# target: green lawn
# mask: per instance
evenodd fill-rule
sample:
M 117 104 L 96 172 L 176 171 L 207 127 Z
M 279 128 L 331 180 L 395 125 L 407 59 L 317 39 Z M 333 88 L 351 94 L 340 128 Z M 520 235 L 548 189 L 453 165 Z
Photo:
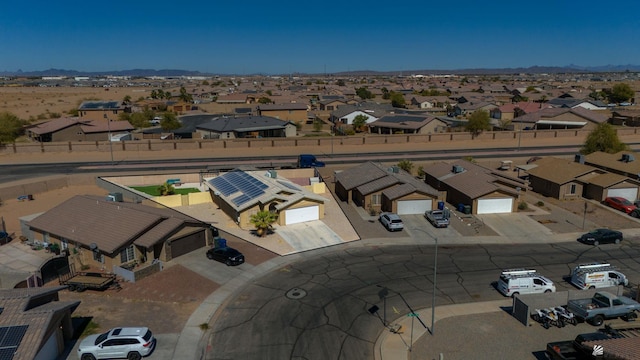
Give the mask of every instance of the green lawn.
M 159 191 L 160 185 L 153 185 L 149 186 L 132 186 L 132 188 L 138 191 L 143 192 L 152 196 L 159 196 L 161 195 Z M 174 190 L 174 193 L 182 195 L 190 193 L 196 193 L 201 191 L 196 188 L 179 188 Z

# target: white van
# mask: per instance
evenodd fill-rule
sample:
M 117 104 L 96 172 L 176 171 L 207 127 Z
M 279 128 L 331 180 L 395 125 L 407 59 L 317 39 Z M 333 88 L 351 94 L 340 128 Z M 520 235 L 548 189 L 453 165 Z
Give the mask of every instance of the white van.
M 545 293 L 555 292 L 556 288 L 552 281 L 541 275 L 537 274 L 536 270 L 530 269 L 506 269 L 501 274 L 497 286 L 498 290 L 504 295 L 510 297 L 520 294 Z
M 622 285 L 628 285 L 628 281 L 627 277 L 613 266 L 607 263 L 592 263 L 590 264 L 582 264 L 575 267 L 572 272 L 571 283 L 578 288 L 583 290 Z

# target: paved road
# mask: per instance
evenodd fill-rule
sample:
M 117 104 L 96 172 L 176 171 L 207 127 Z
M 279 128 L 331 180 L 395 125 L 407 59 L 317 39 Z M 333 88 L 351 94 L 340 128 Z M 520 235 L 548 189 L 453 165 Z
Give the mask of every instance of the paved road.
M 409 245 L 383 246 L 338 246 L 297 261 L 252 281 L 232 296 L 213 321 L 206 359 L 374 359 L 374 345 L 383 328 L 381 320 L 367 311 L 374 305 L 386 310 L 387 320 L 403 316 L 409 312 L 407 304 L 416 309 L 431 306 L 434 250 L 432 245 Z M 574 243 L 511 245 L 439 245 L 436 305 L 497 300 L 504 299 L 492 286 L 501 269 L 515 266 L 534 267 L 557 283 L 559 290 L 572 288 L 563 278 L 575 264 L 590 261 L 608 261 L 618 266 L 635 282 L 640 281 L 640 242 L 636 239 L 621 245 L 609 245 L 596 248 Z M 379 295 L 379 285 L 391 289 L 385 304 Z

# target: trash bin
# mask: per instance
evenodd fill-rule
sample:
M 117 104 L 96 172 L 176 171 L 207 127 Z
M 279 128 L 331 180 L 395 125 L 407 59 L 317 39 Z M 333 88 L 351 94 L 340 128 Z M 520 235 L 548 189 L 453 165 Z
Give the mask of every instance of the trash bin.
M 461 203 L 459 203 L 457 207 L 457 209 L 459 212 L 463 212 L 464 211 L 464 207 L 465 205 Z
M 438 204 L 438 208 L 439 210 L 443 210 L 444 208 L 444 203 L 443 201 L 439 201 Z
M 464 205 L 464 214 L 471 214 L 471 206 L 469 205 Z
M 226 239 L 222 238 L 217 238 L 215 239 L 214 240 L 214 247 L 217 248 L 223 248 L 227 247 L 227 243 Z

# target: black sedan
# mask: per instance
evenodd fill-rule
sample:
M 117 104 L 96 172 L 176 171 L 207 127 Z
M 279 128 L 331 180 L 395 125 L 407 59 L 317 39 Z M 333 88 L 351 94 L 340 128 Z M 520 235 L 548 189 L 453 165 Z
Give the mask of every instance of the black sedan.
M 208 250 L 206 254 L 208 259 L 215 260 L 224 263 L 228 266 L 233 265 L 238 265 L 243 264 L 245 260 L 244 255 L 237 250 L 229 247 L 222 247 L 220 248 L 213 248 Z
M 578 240 L 579 241 L 586 244 L 591 244 L 595 246 L 606 243 L 612 243 L 619 244 L 623 239 L 623 234 L 619 231 L 608 229 L 596 229 L 582 235 Z

